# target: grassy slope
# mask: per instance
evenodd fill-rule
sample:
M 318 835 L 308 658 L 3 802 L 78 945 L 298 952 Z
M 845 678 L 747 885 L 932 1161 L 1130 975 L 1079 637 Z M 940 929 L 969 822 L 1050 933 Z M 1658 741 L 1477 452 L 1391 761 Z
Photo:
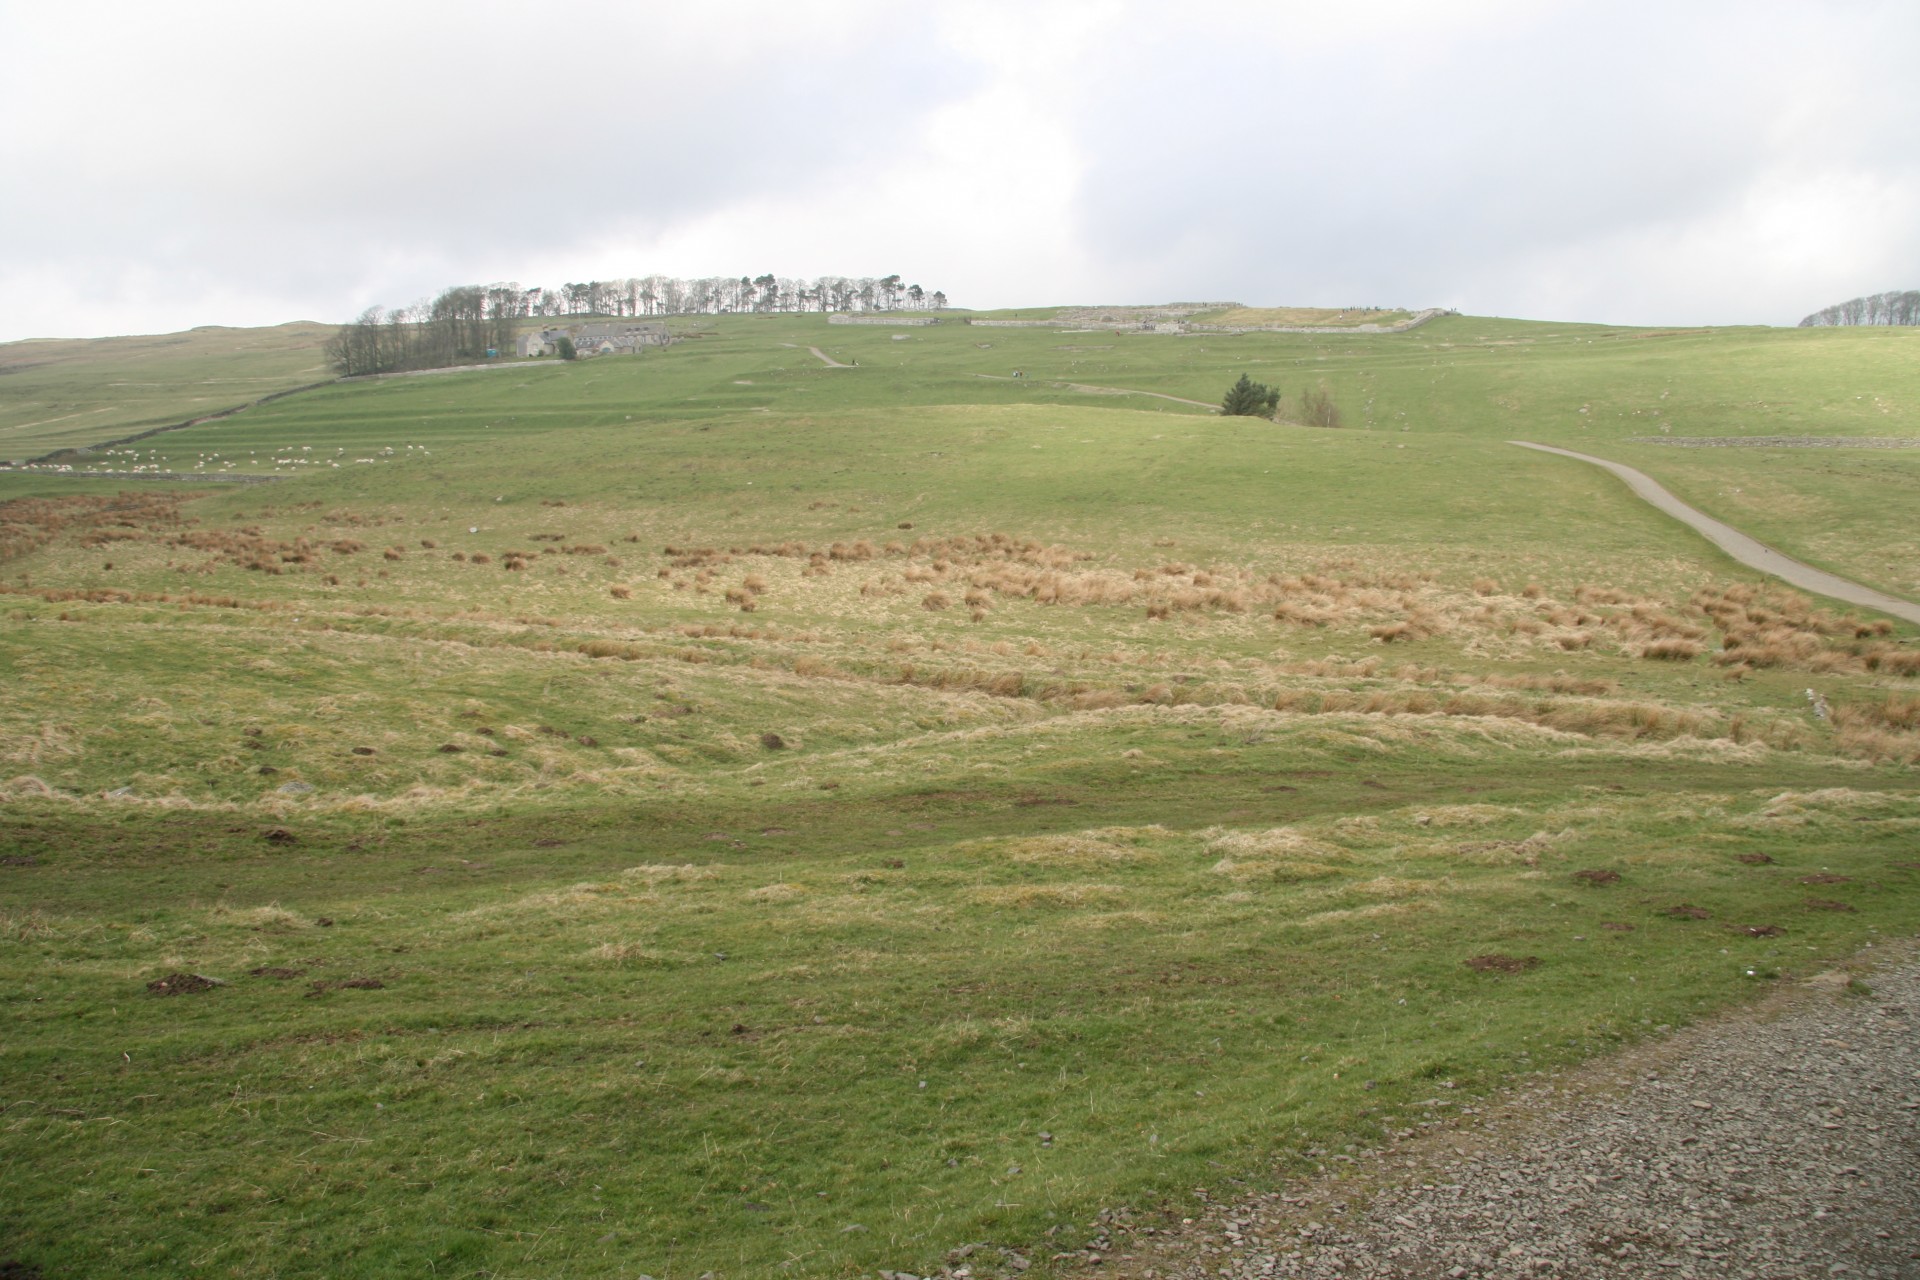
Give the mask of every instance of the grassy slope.
M 64 448 L 80 448 L 246 403 L 273 392 L 328 378 L 321 350 L 334 327 L 309 323 L 296 323 L 261 329 L 202 328 L 176 334 L 79 340 L 29 340 L 0 344 L 0 457 L 21 460 Z
M 11 1247 L 48 1270 L 327 1275 L 419 1270 L 537 1275 L 925 1272 L 956 1242 L 989 1238 L 1045 1256 L 1080 1237 L 1091 1210 L 1272 1177 L 1420 1123 L 1445 1083 L 1455 1099 L 1737 1000 L 1756 983 L 1920 924 L 1910 878 L 1920 805 L 1912 773 L 1805 710 L 1809 684 L 1840 708 L 1905 697 L 1912 682 L 1861 670 L 1850 629 L 1819 639 L 1813 658 L 1729 680 L 1705 662 L 1645 662 L 1646 616 L 1689 619 L 1688 592 L 1753 580 L 1595 472 L 1500 444 L 1518 435 L 1623 455 L 1657 408 L 1680 435 L 1735 430 L 1910 433 L 1911 416 L 1846 411 L 1845 385 L 1905 395 L 1899 348 L 1749 331 L 1687 336 L 1451 318 L 1398 339 L 1152 339 L 1023 331 L 847 329 L 804 320 L 728 320 L 662 356 L 334 388 L 150 443 L 153 465 L 280 471 L 280 485 L 78 517 L 9 564 L 0 610 L 0 750 L 15 781 L 0 817 L 0 969 L 8 976 L 3 1137 Z M 1324 377 L 1364 431 L 1314 432 L 1218 419 L 1165 400 L 1088 396 L 1058 381 L 1212 398 L 1239 368 L 1286 388 Z M 1835 498 L 1899 483 L 1855 455 L 1821 455 L 1834 471 L 1647 447 L 1631 460 L 1713 483 L 1712 466 Z M 865 541 L 874 558 L 670 556 L 660 548 Z M 1142 606 L 1197 589 L 1171 563 L 1208 568 L 1226 595 L 1151 622 Z M 160 999 L 141 985 L 176 970 L 226 978 L 215 992 Z M 1484 951 L 1540 958 L 1535 972 L 1489 977 L 1461 964 Z M 1028 558 L 913 540 L 999 532 Z M 90 484 L 13 476 L 7 492 L 72 495 Z M 1577 868 L 1620 870 L 1615 887 L 1581 887 Z M 1422 627 L 1387 646 L 1372 631 L 1414 617 Z M 757 577 L 750 615 L 725 600 Z M 860 367 L 825 369 L 808 344 Z

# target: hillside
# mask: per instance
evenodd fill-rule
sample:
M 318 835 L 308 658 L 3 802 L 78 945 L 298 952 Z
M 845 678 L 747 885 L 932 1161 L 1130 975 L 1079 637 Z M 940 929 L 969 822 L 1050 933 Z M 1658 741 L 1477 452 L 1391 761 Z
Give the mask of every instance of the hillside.
M 244 404 L 278 391 L 331 379 L 322 350 L 334 326 L 295 323 L 260 329 L 201 328 L 177 334 L 91 339 L 40 339 L 0 344 L 0 459 L 20 461 L 65 448 L 84 447 Z
M 966 1243 L 973 1275 L 1059 1274 L 1100 1241 L 1102 1209 L 1177 1220 L 1207 1198 L 1272 1186 L 1433 1124 L 1436 1107 L 1684 1025 L 1920 921 L 1912 838 L 1920 825 L 1920 638 L 1911 626 L 1798 596 L 1729 561 L 1590 466 L 1508 445 L 1534 439 L 1632 463 L 1701 508 L 1811 561 L 1911 599 L 1920 592 L 1918 336 L 1896 329 L 1658 331 L 1444 316 L 1406 334 L 1122 334 L 1041 328 L 831 326 L 821 317 L 702 317 L 665 351 L 329 386 L 87 460 L 76 473 L 0 472 L 1 974 L 9 991 L 6 1075 L 36 1088 L 8 1101 L 6 1246 L 45 1271 L 822 1275 L 928 1274 Z M 1324 386 L 1351 425 L 1330 431 L 1209 412 L 1240 372 L 1298 395 Z M 259 479 L 254 484 L 88 478 L 93 467 Z

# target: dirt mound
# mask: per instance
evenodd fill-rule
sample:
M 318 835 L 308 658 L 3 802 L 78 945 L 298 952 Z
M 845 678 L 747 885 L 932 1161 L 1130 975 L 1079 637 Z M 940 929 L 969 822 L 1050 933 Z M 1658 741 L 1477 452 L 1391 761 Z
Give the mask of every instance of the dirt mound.
M 1851 877 L 1829 873 L 1820 873 L 1801 877 L 1797 882 L 1803 885 L 1830 885 L 1851 883 Z
M 347 989 L 371 990 L 384 989 L 386 983 L 376 978 L 353 978 L 344 980 L 334 981 L 319 980 L 311 983 L 306 994 L 307 998 L 319 997 L 336 990 Z
M 1805 899 L 1803 904 L 1807 909 L 1836 912 L 1853 912 L 1857 909 L 1850 904 L 1838 901 L 1810 897 Z
M 1736 856 L 1738 861 L 1747 865 L 1768 865 L 1773 863 L 1774 859 L 1769 855 L 1762 853 L 1745 853 Z
M 219 980 L 196 974 L 184 973 L 174 973 L 146 984 L 148 992 L 163 996 L 201 992 L 213 989 L 224 984 Z
M 1606 869 L 1584 869 L 1573 873 L 1573 879 L 1582 883 L 1596 887 L 1612 885 L 1622 880 L 1619 872 Z
M 1537 956 L 1518 957 L 1499 954 L 1485 954 L 1468 959 L 1465 964 L 1476 972 L 1495 972 L 1505 974 L 1513 974 L 1527 971 L 1539 967 L 1542 962 Z
M 1661 910 L 1659 914 L 1676 919 L 1684 919 L 1703 920 L 1711 918 L 1711 912 L 1703 908 L 1690 904 L 1682 903 Z

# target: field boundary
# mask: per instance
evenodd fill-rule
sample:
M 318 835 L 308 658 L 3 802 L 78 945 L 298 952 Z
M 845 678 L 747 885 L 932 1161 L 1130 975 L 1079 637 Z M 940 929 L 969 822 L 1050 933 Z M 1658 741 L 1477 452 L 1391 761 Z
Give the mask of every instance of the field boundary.
M 94 450 L 119 447 L 169 432 L 180 430 L 231 417 L 252 408 L 297 394 L 336 385 L 341 379 L 328 379 L 270 393 L 239 405 L 183 421 L 150 428 L 127 436 L 77 448 L 67 447 L 15 464 L 11 469 L 16 471 L 47 465 L 66 459 L 78 458 Z M 99 475 L 104 473 L 74 473 Z
M 1801 562 L 1688 505 L 1650 477 L 1632 467 L 1563 448 L 1518 440 L 1507 442 L 1523 448 L 1565 456 L 1604 468 L 1624 480 L 1632 491 L 1655 508 L 1695 529 L 1736 561 L 1781 579 L 1790 585 L 1854 605 L 1871 608 L 1920 625 L 1920 604 L 1889 595 Z

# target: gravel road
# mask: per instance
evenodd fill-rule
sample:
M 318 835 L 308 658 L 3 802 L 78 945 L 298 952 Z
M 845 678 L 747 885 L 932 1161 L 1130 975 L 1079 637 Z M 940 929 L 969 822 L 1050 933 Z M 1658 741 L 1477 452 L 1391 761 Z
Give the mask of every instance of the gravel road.
M 1804 564 L 1687 505 L 1647 475 L 1634 468 L 1567 449 L 1522 441 L 1509 441 L 1521 447 L 1577 459 L 1604 468 L 1625 481 L 1634 493 L 1661 511 L 1693 527 L 1737 561 L 1777 577 L 1795 587 L 1920 624 L 1920 605 L 1895 597 Z
M 1422 1280 L 1536 1277 L 1804 1280 L 1810 1277 L 1920 1278 L 1920 963 L 1909 950 L 1899 963 L 1865 975 L 1863 991 L 1838 971 L 1777 995 L 1764 1006 L 1633 1049 L 1502 1100 L 1354 1163 L 1312 1185 L 1218 1208 L 1173 1233 L 1135 1233 L 1115 1221 L 1096 1267 L 1079 1258 L 1082 1274 L 1198 1280 L 1203 1277 Z

